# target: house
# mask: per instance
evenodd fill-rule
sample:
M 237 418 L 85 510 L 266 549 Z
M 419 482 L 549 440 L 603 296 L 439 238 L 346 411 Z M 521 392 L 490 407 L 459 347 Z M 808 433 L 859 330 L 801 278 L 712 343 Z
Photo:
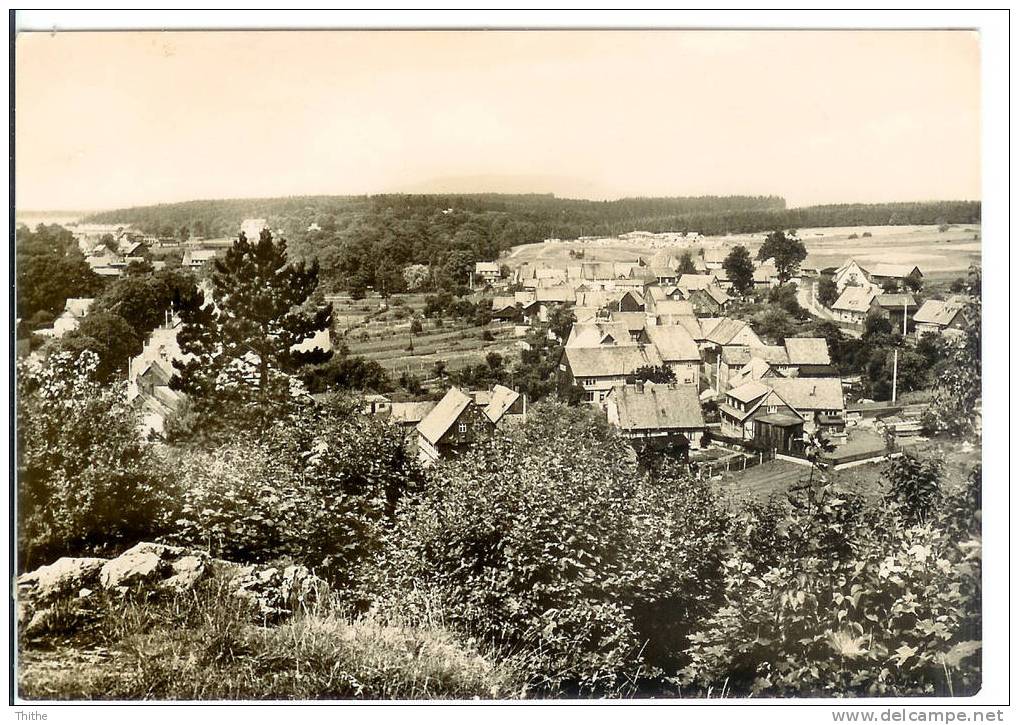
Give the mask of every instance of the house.
M 784 346 L 790 365 L 798 367 L 809 366 L 826 366 L 831 365 L 831 358 L 826 338 L 790 337 L 785 339 Z
M 740 441 L 754 442 L 763 447 L 785 451 L 795 450 L 803 433 L 805 419 L 793 406 L 788 403 L 772 388 L 762 382 L 752 381 L 729 390 L 719 407 L 721 435 Z
M 659 267 L 653 266 L 648 268 L 644 273 L 645 277 L 653 280 L 660 285 L 675 285 L 679 278 L 678 273 L 673 269 L 669 267 Z
M 212 259 L 217 256 L 216 250 L 208 249 L 189 249 L 184 252 L 181 264 L 182 268 L 193 269 L 200 269 Z
M 472 283 L 483 285 L 495 283 L 502 278 L 501 270 L 498 264 L 494 262 L 476 262 Z
M 505 386 L 497 384 L 492 390 L 487 403 L 483 409 L 484 414 L 492 424 L 497 427 L 502 424 L 526 420 L 527 404 L 526 396 Z
M 613 291 L 599 290 L 587 290 L 581 291 L 577 290 L 575 294 L 575 303 L 577 307 L 582 307 L 598 309 L 609 308 L 618 309 L 619 302 L 622 294 Z
M 152 360 L 132 371 L 133 379 L 128 385 L 127 399 L 140 413 L 140 428 L 143 435 L 162 435 L 165 430 L 166 421 L 178 411 L 186 396 L 182 393 L 171 388 L 169 383 L 174 374 L 174 370 L 166 361 Z
M 871 285 L 870 278 L 867 271 L 862 267 L 854 259 L 850 259 L 832 273 L 833 280 L 837 286 L 837 291 L 841 294 L 847 286 L 852 286 L 865 287 Z
M 918 266 L 905 264 L 878 263 L 869 271 L 870 280 L 875 284 L 883 287 L 886 282 L 893 281 L 897 284 L 899 289 L 907 288 L 918 289 L 924 276 Z
M 626 290 L 623 294 L 619 301 L 618 308 L 620 312 L 645 312 L 645 295 L 636 290 Z
M 695 340 L 685 328 L 677 325 L 661 326 L 648 326 L 646 333 L 651 345 L 655 347 L 662 362 L 672 370 L 676 377 L 676 382 L 681 385 L 693 387 L 696 391 L 699 386 L 699 371 L 701 363 L 701 353 Z
M 419 459 L 423 465 L 431 465 L 442 457 L 454 455 L 476 440 L 488 434 L 492 427 L 492 423 L 472 398 L 456 387 L 451 387 L 439 402 L 417 425 Z
M 498 320 L 517 320 L 521 314 L 520 310 L 517 306 L 517 302 L 515 296 L 497 296 L 491 299 L 491 308 L 492 318 Z
M 753 273 L 753 285 L 755 289 L 769 288 L 774 287 L 779 285 L 779 279 L 777 267 L 773 264 L 762 264 L 755 269 Z
M 390 405 L 387 423 L 397 426 L 406 432 L 414 431 L 416 435 L 416 427 L 428 414 L 437 405 L 437 401 L 393 401 Z
M 971 323 L 966 311 L 966 304 L 936 300 L 926 300 L 913 316 L 913 321 L 915 325 L 915 334 L 918 339 L 926 334 L 936 334 L 951 337 L 958 337 L 964 334 L 969 328 Z
M 913 314 L 917 311 L 918 305 L 912 294 L 902 293 L 886 294 L 882 293 L 874 296 L 871 301 L 870 308 L 870 313 L 883 317 L 891 322 L 893 330 L 900 332 L 905 335 L 908 331 L 908 326 Z
M 679 277 L 675 285 L 686 292 L 698 289 L 705 289 L 712 286 L 718 286 L 718 279 L 713 273 L 706 274 L 684 274 Z
M 618 322 L 607 320 L 596 320 L 588 322 L 574 323 L 564 346 L 576 348 L 594 348 L 608 346 L 624 346 L 637 345 L 640 340 L 647 342 L 643 326 L 634 331 L 624 322 Z
M 576 291 L 574 287 L 564 284 L 559 284 L 554 286 L 544 287 L 540 286 L 534 289 L 535 300 L 542 305 L 559 304 L 563 304 L 574 305 L 576 301 Z
M 392 402 L 389 397 L 381 394 L 371 393 L 363 396 L 363 400 L 364 404 L 361 410 L 363 414 L 370 415 L 375 415 L 388 416 L 391 410 Z
M 605 398 L 605 406 L 608 423 L 620 429 L 622 436 L 628 438 L 639 451 L 651 447 L 657 450 L 672 449 L 683 453 L 700 447 L 700 441 L 706 430 L 696 387 L 691 385 L 638 384 L 614 386 Z
M 652 305 L 653 309 L 648 311 L 648 317 L 655 319 L 662 316 L 671 316 L 675 317 L 680 316 L 695 317 L 695 309 L 692 303 L 688 301 L 677 299 L 665 299 Z
M 852 324 L 862 325 L 871 309 L 871 302 L 877 293 L 870 287 L 847 286 L 832 306 L 832 311 L 836 314 L 839 321 Z
M 722 347 L 718 365 L 718 384 L 720 393 L 731 387 L 737 387 L 748 381 L 776 377 L 826 377 L 837 376 L 837 370 L 832 366 L 826 340 L 822 338 L 787 338 L 782 346 L 761 345 L 757 346 L 727 345 Z
M 610 262 L 592 262 L 581 264 L 581 278 L 587 280 L 613 280 L 617 278 L 615 266 Z
M 584 389 L 586 401 L 592 403 L 600 403 L 614 385 L 625 385 L 628 377 L 641 367 L 662 365 L 663 362 L 656 348 L 651 345 L 613 345 L 597 347 L 565 347 L 560 363 L 560 370 L 566 373 L 573 382 Z
M 840 434 L 845 432 L 845 404 L 841 379 L 837 377 L 823 378 L 791 377 L 768 380 L 767 384 L 803 417 L 805 422 L 804 428 L 808 432 L 818 431 L 830 434 Z
M 94 301 L 94 298 L 68 298 L 65 302 L 65 308 L 55 320 L 50 328 L 35 330 L 36 334 L 58 339 L 67 333 L 77 329 L 81 321 L 87 314 L 89 309 Z
M 738 345 L 763 346 L 763 342 L 745 321 L 722 317 L 723 318 L 702 318 L 702 326 L 705 341 L 707 345 L 719 348 L 724 345 Z
M 722 290 L 720 286 L 714 285 L 689 291 L 687 304 L 691 305 L 695 313 L 702 316 L 715 316 L 723 312 L 730 298 L 727 293 Z

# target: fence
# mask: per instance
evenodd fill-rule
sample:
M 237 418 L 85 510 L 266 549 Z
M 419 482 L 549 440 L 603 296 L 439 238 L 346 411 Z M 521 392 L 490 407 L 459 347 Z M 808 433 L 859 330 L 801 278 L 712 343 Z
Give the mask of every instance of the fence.
M 711 461 L 693 462 L 689 466 L 691 473 L 703 478 L 710 478 L 714 475 L 734 471 L 742 471 L 775 459 L 775 455 L 773 451 L 752 452 L 739 452 L 727 457 Z

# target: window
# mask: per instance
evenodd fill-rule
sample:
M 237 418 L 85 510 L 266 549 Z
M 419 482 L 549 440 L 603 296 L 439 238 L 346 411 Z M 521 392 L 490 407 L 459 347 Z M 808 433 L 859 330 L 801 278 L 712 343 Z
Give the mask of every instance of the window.
M 594 391 L 588 391 L 586 392 L 585 393 L 585 400 L 588 402 L 594 402 L 595 398 L 594 397 L 595 394 Z
M 466 433 L 467 431 L 467 424 L 464 422 L 460 422 L 458 425 L 458 432 L 462 434 Z

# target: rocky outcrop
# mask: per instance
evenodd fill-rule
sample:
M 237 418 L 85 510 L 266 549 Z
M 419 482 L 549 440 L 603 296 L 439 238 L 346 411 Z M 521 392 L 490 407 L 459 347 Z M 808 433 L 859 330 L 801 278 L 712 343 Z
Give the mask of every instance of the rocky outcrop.
M 293 565 L 284 567 L 243 565 L 211 557 L 205 552 L 143 541 L 113 559 L 89 558 L 62 558 L 51 564 L 20 576 L 17 581 L 17 606 L 19 630 L 28 637 L 42 628 L 56 603 L 85 602 L 98 590 L 114 596 L 121 596 L 131 591 L 154 594 L 189 591 L 206 578 L 214 577 L 223 583 L 225 593 L 251 603 L 260 621 L 279 620 L 306 608 L 328 593 L 328 585 L 305 567 Z
M 304 567 L 291 565 L 281 570 L 274 567 L 244 571 L 232 579 L 231 584 L 235 596 L 241 597 L 253 603 L 265 618 L 276 619 L 307 608 L 328 591 L 327 584 Z

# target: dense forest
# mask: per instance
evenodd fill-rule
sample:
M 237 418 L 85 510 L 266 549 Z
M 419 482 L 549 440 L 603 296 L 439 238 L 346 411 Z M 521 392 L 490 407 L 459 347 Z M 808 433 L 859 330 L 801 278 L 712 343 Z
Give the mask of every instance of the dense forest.
M 431 287 L 450 288 L 446 281 L 463 284 L 474 261 L 491 260 L 515 245 L 557 238 L 619 234 L 635 230 L 693 232 L 711 235 L 809 227 L 894 224 L 979 223 L 981 203 L 963 201 L 829 205 L 788 209 L 780 196 L 641 198 L 600 201 L 562 199 L 550 195 L 453 195 L 310 196 L 267 199 L 205 200 L 108 211 L 88 216 L 87 222 L 131 224 L 147 233 L 174 237 L 184 232 L 203 238 L 233 237 L 244 218 L 265 218 L 272 230 L 280 230 L 289 241 L 291 255 L 319 260 L 327 288 L 346 288 L 355 293 L 369 287 L 397 292 L 411 285 L 403 271 L 409 265 L 429 265 Z

